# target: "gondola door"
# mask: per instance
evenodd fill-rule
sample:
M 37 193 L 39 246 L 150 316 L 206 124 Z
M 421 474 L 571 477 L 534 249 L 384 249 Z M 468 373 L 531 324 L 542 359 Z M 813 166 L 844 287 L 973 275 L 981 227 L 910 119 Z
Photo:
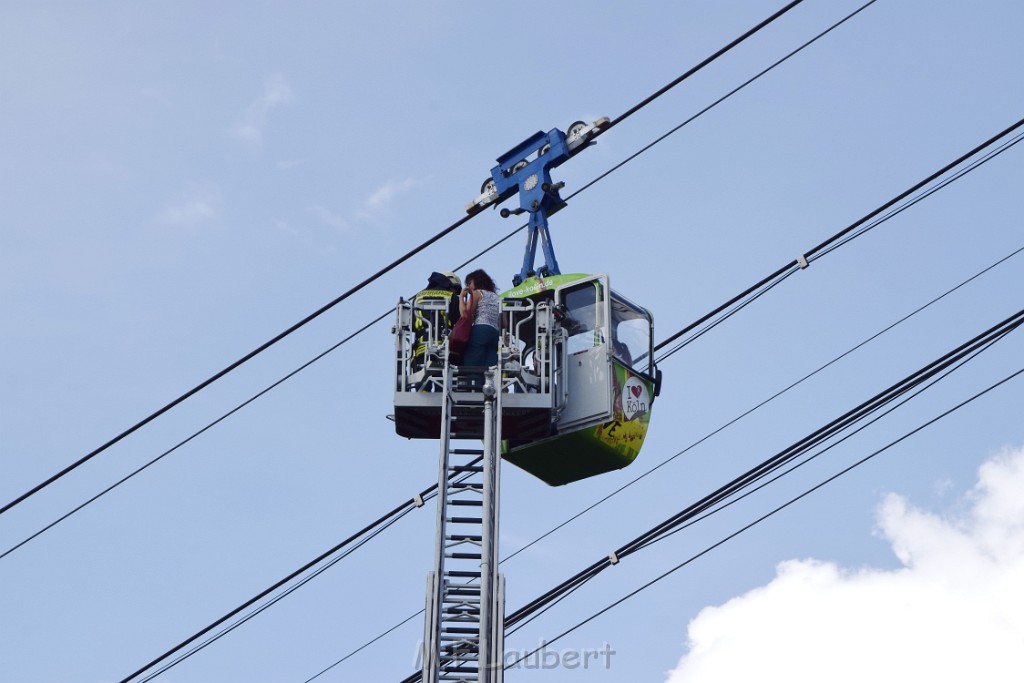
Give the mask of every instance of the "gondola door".
M 599 275 L 587 280 L 566 285 L 556 290 L 556 302 L 562 317 L 561 322 L 567 333 L 563 358 L 567 393 L 565 406 L 557 422 L 558 431 L 563 432 L 611 420 L 613 406 L 609 326 L 610 316 L 609 292 L 607 275 Z

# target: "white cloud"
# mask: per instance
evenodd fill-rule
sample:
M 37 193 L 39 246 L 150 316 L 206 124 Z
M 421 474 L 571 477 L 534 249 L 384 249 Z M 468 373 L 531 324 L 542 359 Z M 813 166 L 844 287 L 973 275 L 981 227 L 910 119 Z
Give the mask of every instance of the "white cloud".
M 903 567 L 892 571 L 871 569 L 848 572 L 830 563 L 799 559 L 780 564 L 774 581 L 719 606 L 706 608 L 690 623 L 688 651 L 668 678 L 667 683 L 707 683 L 755 680 L 794 683 L 829 681 L 930 681 L 1019 681 L 1024 667 L 1024 452 L 1023 448 L 994 458 L 980 468 L 978 485 L 967 495 L 968 511 L 953 520 L 915 509 L 902 497 L 889 494 L 878 510 L 879 531 L 891 544 Z
M 159 224 L 175 227 L 193 228 L 213 220 L 219 216 L 222 210 L 222 197 L 219 189 L 214 186 L 195 186 L 183 192 L 175 199 L 167 203 L 159 212 L 156 219 Z
M 262 142 L 263 137 L 270 111 L 277 106 L 291 102 L 293 98 L 291 88 L 282 74 L 274 74 L 265 82 L 262 94 L 249 104 L 239 119 L 231 128 L 232 135 L 247 143 L 256 144 Z
M 371 221 L 388 212 L 393 204 L 400 195 L 412 189 L 421 185 L 424 181 L 410 178 L 400 181 L 389 180 L 370 194 L 355 210 L 340 212 L 319 204 L 309 206 L 308 211 L 323 223 L 337 230 L 344 231 L 351 231 L 357 229 L 361 221 Z
M 398 196 L 420 185 L 422 181 L 410 178 L 400 181 L 390 180 L 374 191 L 364 203 L 364 207 L 358 214 L 360 218 L 366 218 L 387 210 Z
M 329 226 L 338 230 L 348 230 L 349 224 L 347 220 L 341 215 L 321 205 L 315 205 L 308 208 L 312 213 L 323 222 Z

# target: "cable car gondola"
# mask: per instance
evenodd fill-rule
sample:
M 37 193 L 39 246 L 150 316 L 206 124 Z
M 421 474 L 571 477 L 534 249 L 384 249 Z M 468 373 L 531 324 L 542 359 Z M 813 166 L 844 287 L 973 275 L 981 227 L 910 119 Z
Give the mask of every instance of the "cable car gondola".
M 560 274 L 547 230 L 547 216 L 565 206 L 558 194 L 561 184 L 552 183 L 548 171 L 589 145 L 608 119 L 600 119 L 591 125 L 573 124 L 570 138 L 559 130 L 535 134 L 500 158 L 480 196 L 466 208 L 471 214 L 520 193 L 521 208 L 514 212 L 502 209 L 502 216 L 529 211 L 531 219 L 522 271 L 513 279 L 514 287 L 501 295 L 502 323 L 499 351 L 501 410 L 502 458 L 552 485 L 561 485 L 624 467 L 637 457 L 647 432 L 653 401 L 660 391 L 660 376 L 653 359 L 653 319 L 649 312 L 611 289 L 608 275 Z M 399 302 L 394 330 L 396 339 L 395 420 L 397 434 L 411 438 L 440 438 L 447 425 L 450 438 L 479 438 L 481 433 L 472 416 L 482 400 L 481 387 L 458 383 L 459 372 L 449 373 L 444 315 L 448 301 L 419 298 L 416 302 Z M 450 421 L 442 413 L 442 391 L 456 392 Z M 547 263 L 536 272 L 532 268 L 539 239 Z M 414 347 L 426 352 L 412 355 Z
M 558 367 L 556 393 L 561 399 L 552 416 L 551 436 L 536 440 L 508 439 L 503 450 L 503 458 L 552 485 L 564 484 L 627 466 L 637 457 L 647 433 L 653 400 L 661 388 L 652 361 L 652 314 L 610 289 L 608 275 L 569 274 L 531 277 L 502 295 L 503 301 L 523 299 L 552 305 L 561 333 L 553 337 L 554 353 Z M 533 365 L 530 357 L 536 350 L 523 348 L 527 366 Z

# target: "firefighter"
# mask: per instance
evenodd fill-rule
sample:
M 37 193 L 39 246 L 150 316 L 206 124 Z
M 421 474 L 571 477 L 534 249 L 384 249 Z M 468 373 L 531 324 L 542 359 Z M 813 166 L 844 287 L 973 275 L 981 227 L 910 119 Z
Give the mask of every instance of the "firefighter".
M 417 293 L 413 300 L 414 320 L 413 324 L 416 338 L 412 359 L 413 370 L 417 370 L 423 367 L 430 334 L 433 328 L 434 341 L 438 342 L 449 333 L 460 315 L 457 293 L 461 291 L 461 279 L 453 272 L 432 272 L 424 289 Z M 428 310 L 421 310 L 420 306 L 424 301 L 442 299 L 447 302 L 447 310 L 439 312 Z M 449 361 L 456 365 L 457 359 L 451 354 Z

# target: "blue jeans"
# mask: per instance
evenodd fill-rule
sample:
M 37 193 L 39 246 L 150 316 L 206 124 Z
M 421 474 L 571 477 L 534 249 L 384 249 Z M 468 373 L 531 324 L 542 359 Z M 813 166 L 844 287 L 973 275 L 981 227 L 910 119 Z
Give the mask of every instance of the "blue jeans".
M 463 354 L 461 364 L 468 366 L 483 366 L 488 367 L 498 364 L 498 351 L 499 331 L 490 325 L 480 324 L 472 325 L 470 340 Z

